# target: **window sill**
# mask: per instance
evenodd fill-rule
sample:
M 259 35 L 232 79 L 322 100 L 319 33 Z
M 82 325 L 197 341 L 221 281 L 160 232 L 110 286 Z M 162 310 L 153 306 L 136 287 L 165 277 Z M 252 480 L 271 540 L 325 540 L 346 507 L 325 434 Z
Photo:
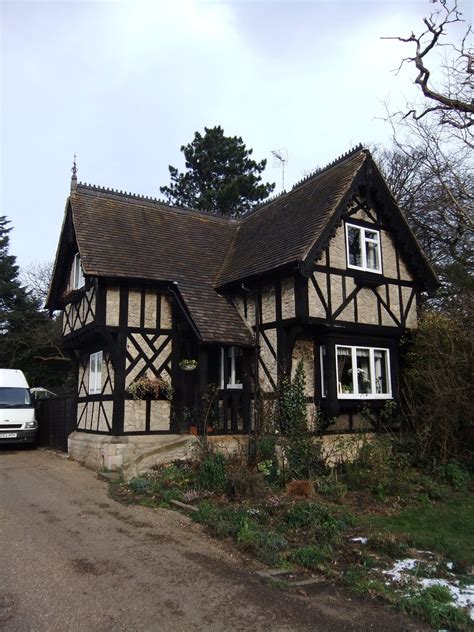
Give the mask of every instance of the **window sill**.
M 371 400 L 383 400 L 392 399 L 392 394 L 377 394 L 359 395 L 353 394 L 347 393 L 349 394 L 338 394 L 338 399 L 347 400 L 358 400 L 362 401 Z

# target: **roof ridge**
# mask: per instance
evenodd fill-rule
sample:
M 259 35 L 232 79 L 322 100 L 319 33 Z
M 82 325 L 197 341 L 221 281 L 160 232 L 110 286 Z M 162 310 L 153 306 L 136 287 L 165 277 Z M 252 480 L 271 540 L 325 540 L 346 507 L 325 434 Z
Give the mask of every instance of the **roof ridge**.
M 294 184 L 291 190 L 292 191 L 298 188 L 304 184 L 309 180 L 317 176 L 333 167 L 356 154 L 357 153 L 365 149 L 361 143 L 352 148 L 329 163 L 322 167 L 316 169 L 311 173 L 307 176 Z
M 307 183 L 308 181 L 347 159 L 361 150 L 369 151 L 360 143 L 329 163 L 323 167 L 317 169 L 301 180 L 295 183 L 289 191 L 284 190 L 280 193 L 268 198 L 259 204 L 255 206 L 239 218 L 239 221 L 245 220 L 254 213 L 264 208 L 278 199 L 290 194 L 290 193 Z
M 130 202 L 145 203 L 149 205 L 165 207 L 165 209 L 174 212 L 194 215 L 226 222 L 227 223 L 234 223 L 236 218 L 231 218 L 225 215 L 198 210 L 191 207 L 173 205 L 159 198 L 135 193 L 83 182 L 79 182 L 76 187 L 86 191 L 103 193 L 109 196 L 126 200 Z

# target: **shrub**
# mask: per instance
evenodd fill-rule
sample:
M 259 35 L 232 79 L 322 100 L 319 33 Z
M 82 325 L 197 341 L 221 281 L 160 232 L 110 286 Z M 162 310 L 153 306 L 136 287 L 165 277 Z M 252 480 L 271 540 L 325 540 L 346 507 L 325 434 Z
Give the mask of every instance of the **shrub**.
M 312 496 L 314 492 L 314 483 L 310 480 L 293 480 L 288 483 L 286 488 L 286 492 L 289 496 L 298 497 L 304 497 L 308 498 Z
M 333 552 L 331 547 L 327 545 L 322 545 L 318 547 L 311 545 L 298 548 L 294 551 L 292 558 L 296 564 L 309 569 L 316 570 L 320 568 L 322 564 L 328 560 Z
M 262 562 L 268 565 L 277 566 L 280 562 L 280 555 L 283 550 L 287 548 L 288 544 L 284 537 L 270 530 L 260 528 L 247 518 L 242 520 L 240 529 L 237 535 L 237 539 L 240 549 L 253 555 Z
M 458 461 L 450 461 L 436 468 L 436 472 L 440 478 L 448 483 L 458 491 L 465 491 L 470 480 L 470 474 Z
M 468 325 L 454 314 L 444 314 L 433 312 L 426 312 L 420 320 L 417 331 L 408 344 L 404 367 L 400 374 L 401 382 L 401 408 L 406 430 L 411 434 L 416 452 L 418 462 L 431 463 L 440 461 L 444 463 L 452 459 L 471 459 L 474 448 L 473 442 L 472 401 L 474 397 L 474 387 L 472 379 L 474 338 Z
M 229 490 L 236 496 L 246 498 L 257 498 L 263 496 L 265 492 L 265 481 L 264 476 L 261 472 L 257 472 L 245 466 L 241 466 L 237 468 L 229 470 L 228 475 Z
M 145 494 L 151 491 L 152 486 L 152 482 L 148 478 L 142 477 L 132 479 L 129 483 L 129 487 L 131 491 L 137 494 Z
M 287 462 L 288 470 L 287 474 L 289 479 L 308 479 L 324 472 L 326 468 L 322 456 L 320 443 L 315 441 L 308 428 L 305 387 L 305 375 L 303 363 L 301 360 L 297 366 L 294 379 L 283 378 L 279 399 L 281 428 L 284 438 L 282 445 L 284 456 Z
M 347 485 L 341 481 L 333 474 L 329 476 L 316 479 L 315 483 L 317 491 L 331 499 L 337 502 L 341 501 L 348 491 Z
M 282 519 L 290 528 L 302 529 L 310 532 L 312 537 L 323 540 L 328 543 L 335 541 L 347 525 L 347 521 L 335 516 L 324 506 L 315 502 L 306 501 L 294 504 L 283 514 Z
M 415 595 L 405 598 L 403 603 L 409 610 L 423 616 L 434 628 L 446 627 L 451 630 L 456 630 L 467 629 L 467 626 L 470 622 L 468 615 L 452 604 L 452 597 L 448 588 L 444 586 L 435 585 L 424 589 Z
M 197 477 L 199 485 L 204 489 L 220 493 L 224 493 L 228 490 L 229 482 L 226 467 L 226 461 L 225 456 L 219 453 L 209 454 L 204 458 L 199 467 Z

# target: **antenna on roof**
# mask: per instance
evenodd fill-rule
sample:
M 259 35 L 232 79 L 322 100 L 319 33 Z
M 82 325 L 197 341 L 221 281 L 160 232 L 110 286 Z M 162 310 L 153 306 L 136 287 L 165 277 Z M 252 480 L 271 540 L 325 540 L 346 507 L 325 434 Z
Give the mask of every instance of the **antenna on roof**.
M 72 174 L 71 179 L 71 193 L 74 193 L 77 189 L 77 169 L 76 154 L 74 153 L 73 165 L 71 169 Z
M 284 191 L 284 182 L 285 166 L 288 161 L 288 153 L 286 149 L 282 148 L 283 149 L 273 150 L 270 152 L 274 155 L 273 168 L 281 167 L 282 173 L 282 191 Z

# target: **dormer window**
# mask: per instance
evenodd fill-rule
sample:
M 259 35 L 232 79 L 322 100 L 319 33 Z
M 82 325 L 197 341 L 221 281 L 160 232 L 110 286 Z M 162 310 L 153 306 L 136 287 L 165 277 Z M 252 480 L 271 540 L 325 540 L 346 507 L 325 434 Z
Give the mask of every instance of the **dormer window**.
M 381 273 L 380 232 L 374 229 L 350 224 L 346 224 L 347 259 L 349 268 L 376 273 Z
M 76 253 L 74 257 L 73 264 L 73 289 L 78 289 L 82 288 L 85 284 L 85 279 L 83 273 L 81 261 L 79 253 Z

